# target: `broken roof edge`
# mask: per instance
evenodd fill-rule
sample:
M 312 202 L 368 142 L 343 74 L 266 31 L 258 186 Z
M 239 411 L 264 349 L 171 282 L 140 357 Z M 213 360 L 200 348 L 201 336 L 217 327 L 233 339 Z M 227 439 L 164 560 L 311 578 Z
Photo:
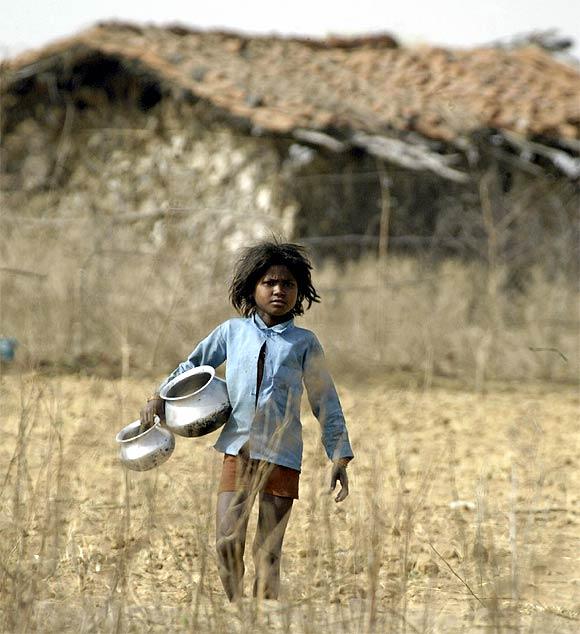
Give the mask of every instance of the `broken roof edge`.
M 284 136 L 334 152 L 341 152 L 357 147 L 377 157 L 397 163 L 407 168 L 434 171 L 441 177 L 460 182 L 468 178 L 466 174 L 450 167 L 446 153 L 454 150 L 466 155 L 473 150 L 472 135 L 491 131 L 484 125 L 472 130 L 465 130 L 452 139 L 431 137 L 417 130 L 409 131 L 382 125 L 376 129 L 372 126 L 357 126 L 355 119 L 347 121 L 337 113 L 319 113 L 315 120 L 301 120 L 299 116 L 293 116 L 279 107 L 262 105 L 258 108 L 244 100 L 233 101 L 206 88 L 202 83 L 188 77 L 186 82 L 178 66 L 151 51 L 143 51 L 143 46 L 133 46 L 125 41 L 101 41 L 98 37 L 101 28 L 109 32 L 112 27 L 120 30 L 133 29 L 143 35 L 148 28 L 167 30 L 160 27 L 138 26 L 116 22 L 99 24 L 71 37 L 64 38 L 41 49 L 20 54 L 2 65 L 7 73 L 0 87 L 0 92 L 7 92 L 20 81 L 57 68 L 59 64 L 78 65 L 97 55 L 119 61 L 127 72 L 151 77 L 169 92 L 177 91 L 205 102 L 227 121 L 236 121 L 254 135 Z M 559 160 L 564 154 L 571 155 L 577 154 L 577 147 L 567 145 L 557 137 L 552 137 L 540 154 L 569 178 L 578 178 L 577 158 L 570 170 L 567 162 Z M 251 40 L 256 38 L 231 32 L 186 29 L 185 34 L 208 33 Z M 420 158 L 413 137 L 420 138 L 422 149 Z M 260 36 L 261 40 L 280 39 L 272 36 Z M 553 143 L 557 152 L 547 151 Z M 287 41 L 303 42 L 295 37 Z M 411 167 L 412 161 L 418 163 L 416 168 Z M 430 47 L 434 50 L 443 50 L 438 47 Z M 494 133 L 504 133 L 501 128 Z M 529 137 L 531 143 L 538 139 Z M 396 160 L 400 154 L 403 162 Z
M 185 25 L 177 21 L 160 25 L 149 23 L 138 24 L 119 20 L 104 20 L 96 23 L 93 28 L 103 28 L 109 30 L 128 30 L 142 35 L 146 29 L 155 29 L 167 31 L 179 36 L 196 35 L 215 35 L 240 39 L 246 41 L 260 40 L 265 41 L 273 40 L 299 43 L 315 49 L 323 49 L 334 48 L 351 49 L 366 46 L 374 48 L 400 48 L 401 44 L 391 33 L 384 31 L 346 35 L 330 33 L 326 36 L 311 36 L 295 34 L 284 35 L 274 31 L 263 33 L 248 31 L 238 31 L 234 29 L 214 28 L 203 28 Z
M 390 33 L 384 32 L 346 36 L 331 34 L 325 37 L 321 37 L 293 35 L 282 35 L 275 32 L 267 33 L 251 33 L 219 28 L 200 28 L 183 25 L 178 22 L 171 22 L 164 25 L 158 25 L 151 23 L 140 24 L 118 20 L 104 20 L 86 28 L 75 34 L 58 38 L 42 46 L 31 48 L 21 52 L 12 57 L 7 57 L 0 62 L 7 69 L 21 68 L 35 62 L 41 57 L 48 57 L 59 53 L 91 36 L 96 35 L 100 30 L 113 31 L 128 31 L 142 35 L 148 30 L 165 31 L 178 36 L 193 35 L 213 35 L 236 39 L 247 42 L 254 41 L 278 41 L 301 44 L 316 49 L 352 49 L 362 47 L 392 49 L 401 47 L 400 43 Z

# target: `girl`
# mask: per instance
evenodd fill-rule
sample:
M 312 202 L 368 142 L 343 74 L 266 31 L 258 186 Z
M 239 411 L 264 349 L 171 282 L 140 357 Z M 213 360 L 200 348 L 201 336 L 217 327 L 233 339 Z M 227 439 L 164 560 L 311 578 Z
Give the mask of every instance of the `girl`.
M 311 264 L 302 246 L 287 243 L 263 242 L 245 250 L 237 262 L 229 291 L 232 304 L 244 317 L 229 320 L 217 327 L 161 385 L 190 368 L 202 365 L 218 366 L 227 360 L 226 379 L 232 412 L 215 445 L 224 456 L 216 509 L 216 543 L 219 574 L 227 596 L 232 601 L 242 596 L 244 568 L 243 558 L 248 520 L 255 497 L 259 496 L 258 521 L 253 551 L 256 573 L 254 596 L 271 599 L 278 598 L 282 543 L 294 499 L 298 499 L 298 486 L 302 454 L 300 403 L 304 384 L 314 414 L 321 424 L 323 446 L 332 464 L 330 483 L 332 491 L 340 481 L 341 488 L 334 500 L 342 502 L 349 493 L 346 468 L 353 455 L 340 403 L 331 377 L 326 368 L 320 343 L 311 331 L 295 326 L 292 318 L 303 314 L 305 301 L 308 308 L 320 299 L 311 281 Z M 142 424 L 152 425 L 155 414 L 164 417 L 164 403 L 157 393 L 147 402 L 141 413 Z

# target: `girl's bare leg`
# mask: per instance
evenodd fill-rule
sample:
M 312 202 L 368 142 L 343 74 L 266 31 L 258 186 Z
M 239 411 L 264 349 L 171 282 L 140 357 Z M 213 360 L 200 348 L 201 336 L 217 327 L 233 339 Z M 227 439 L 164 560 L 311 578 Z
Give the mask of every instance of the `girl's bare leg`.
M 228 598 L 233 601 L 241 597 L 243 593 L 244 559 L 243 561 L 247 528 L 249 516 L 254 497 L 240 492 L 223 492 L 218 494 L 216 513 L 216 545 L 218 568 L 219 575 Z
M 256 576 L 253 593 L 255 597 L 270 599 L 278 599 L 280 580 L 280 564 L 283 541 L 293 502 L 293 498 L 285 498 L 261 492 L 259 500 L 259 511 L 257 528 L 253 548 L 253 555 L 256 572 Z

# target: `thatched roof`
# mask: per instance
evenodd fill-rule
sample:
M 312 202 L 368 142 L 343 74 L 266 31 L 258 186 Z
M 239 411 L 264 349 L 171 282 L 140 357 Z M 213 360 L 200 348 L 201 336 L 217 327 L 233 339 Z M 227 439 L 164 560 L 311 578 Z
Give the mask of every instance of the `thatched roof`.
M 460 147 L 464 140 L 478 130 L 505 130 L 516 142 L 532 140 L 577 149 L 580 136 L 580 71 L 560 61 L 534 46 L 508 50 L 493 48 L 451 50 L 429 47 L 403 48 L 387 35 L 344 40 L 340 39 L 315 40 L 244 36 L 236 33 L 195 31 L 179 27 L 140 27 L 129 24 L 105 23 L 39 50 L 22 55 L 8 62 L 8 77 L 2 90 L 13 91 L 32 77 L 47 72 L 62 72 L 98 55 L 119 61 L 124 67 L 155 76 L 163 86 L 199 97 L 259 130 L 275 134 L 289 134 L 340 149 L 340 141 L 353 142 L 379 155 L 399 152 L 400 148 L 379 147 L 384 137 L 404 138 L 410 134 Z

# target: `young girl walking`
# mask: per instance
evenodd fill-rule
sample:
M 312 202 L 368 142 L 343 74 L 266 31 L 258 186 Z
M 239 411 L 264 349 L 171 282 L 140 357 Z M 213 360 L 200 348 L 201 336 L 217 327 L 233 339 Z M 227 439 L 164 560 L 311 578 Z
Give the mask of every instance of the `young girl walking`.
M 248 520 L 255 498 L 259 498 L 258 520 L 253 549 L 255 567 L 254 596 L 270 599 L 278 599 L 280 580 L 280 564 L 283 540 L 293 503 L 297 499 L 303 446 L 300 417 L 300 404 L 304 385 L 313 412 L 321 426 L 323 446 L 331 462 L 330 489 L 341 483 L 335 502 L 342 502 L 349 494 L 346 466 L 353 456 L 343 413 L 335 387 L 325 364 L 323 350 L 314 332 L 295 326 L 294 319 L 320 299 L 311 281 L 311 264 L 305 250 L 299 245 L 274 242 L 262 242 L 245 250 L 236 263 L 229 291 L 232 304 L 243 317 L 227 320 L 208 335 L 161 385 L 189 369 L 202 365 L 219 366 L 226 361 L 226 381 L 232 412 L 215 445 L 224 456 L 216 508 L 216 542 L 218 569 L 223 586 L 230 600 L 235 600 L 243 595 L 244 553 Z M 164 402 L 157 392 L 141 410 L 142 425 L 151 426 L 155 415 L 164 417 Z

